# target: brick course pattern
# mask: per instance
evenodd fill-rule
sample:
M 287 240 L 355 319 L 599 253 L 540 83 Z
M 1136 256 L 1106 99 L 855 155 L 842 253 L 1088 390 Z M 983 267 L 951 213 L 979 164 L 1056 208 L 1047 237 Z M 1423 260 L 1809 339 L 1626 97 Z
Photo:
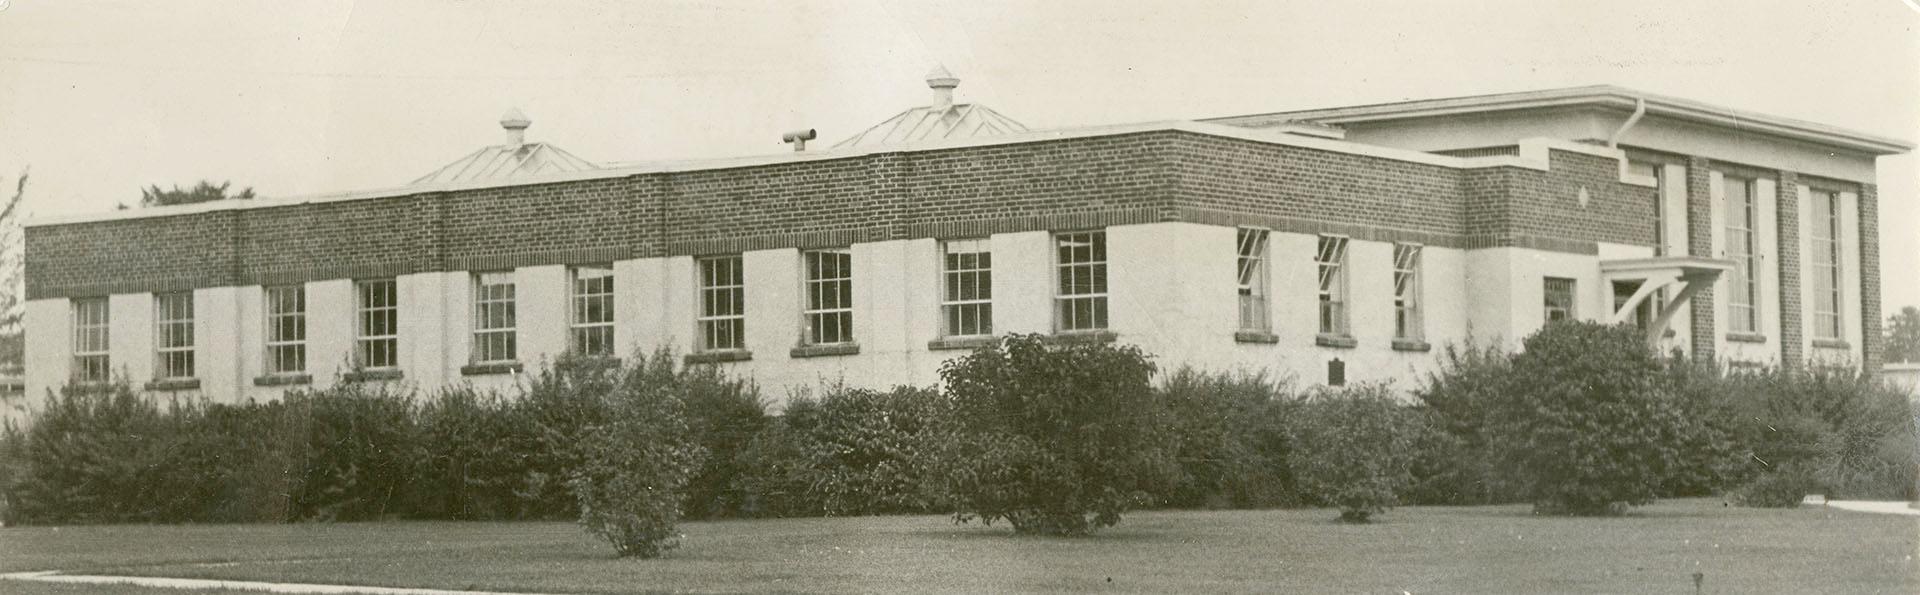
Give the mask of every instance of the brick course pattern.
M 928 151 L 883 153 L 735 168 L 662 173 L 33 227 L 26 230 L 29 299 L 392 275 L 443 270 L 474 270 L 793 247 L 806 248 L 905 238 L 979 236 L 994 233 L 1182 220 L 1219 225 L 1261 225 L 1290 231 L 1347 233 L 1356 237 L 1459 247 L 1520 246 L 1592 254 L 1598 241 L 1650 246 L 1653 222 L 1642 215 L 1654 189 L 1620 184 L 1612 159 L 1564 151 L 1551 151 L 1551 172 L 1509 166 L 1463 169 L 1176 131 L 1150 132 Z M 1576 198 L 1583 187 L 1590 197 L 1583 209 Z
M 1711 252 L 1713 235 L 1710 175 L 1711 161 L 1700 157 L 1688 158 L 1687 190 L 1688 246 L 1690 255 L 1713 258 L 1719 257 Z M 1713 361 L 1716 357 L 1716 325 L 1714 303 L 1714 287 L 1708 286 L 1695 294 L 1690 301 L 1690 309 L 1692 353 L 1696 360 Z
M 1804 341 L 1801 268 L 1801 224 L 1799 216 L 1799 181 L 1795 172 L 1779 171 L 1776 198 L 1778 232 L 1779 298 L 1781 361 L 1785 367 L 1798 367 L 1804 360 Z
M 1882 370 L 1883 344 L 1881 310 L 1881 285 L 1879 261 L 1877 186 L 1870 184 L 1862 184 L 1858 194 L 1860 273 L 1861 288 L 1862 360 L 1862 370 L 1868 374 L 1877 376 Z

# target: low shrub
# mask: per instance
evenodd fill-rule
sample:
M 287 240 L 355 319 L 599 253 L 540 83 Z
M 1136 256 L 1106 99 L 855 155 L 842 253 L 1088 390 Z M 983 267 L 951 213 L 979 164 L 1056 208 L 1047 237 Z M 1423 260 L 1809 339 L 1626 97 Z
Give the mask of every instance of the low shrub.
M 1309 395 L 1295 410 L 1288 428 L 1293 447 L 1290 467 L 1299 485 L 1315 502 L 1340 508 L 1342 520 L 1362 523 L 1396 504 L 1396 493 L 1411 480 L 1409 468 L 1413 459 L 1413 435 L 1410 428 L 1415 420 L 1386 387 L 1379 385 L 1361 385 L 1356 387 L 1320 389 Z
M 1729 494 L 1729 500 L 1742 506 L 1776 508 L 1794 507 L 1802 503 L 1805 496 L 1819 492 L 1819 483 L 1805 472 L 1797 470 L 1779 470 L 1760 475 L 1739 489 Z
M 1159 503 L 1176 507 L 1249 508 L 1298 505 L 1301 501 L 1288 466 L 1289 440 L 1286 430 L 1292 405 L 1283 386 L 1262 375 L 1205 373 L 1185 367 L 1169 375 L 1157 389 L 1169 410 L 1173 433 L 1179 443 L 1175 456 L 1182 473 Z
M 640 357 L 631 366 L 623 368 L 606 362 L 582 362 L 557 369 L 548 380 L 558 389 L 606 403 L 606 418 L 587 426 L 578 439 L 578 465 L 570 470 L 566 484 L 577 499 L 581 523 L 589 532 L 608 540 L 619 557 L 658 557 L 678 544 L 677 529 L 684 489 L 698 471 L 704 452 L 691 434 L 686 419 L 684 398 L 697 373 L 676 370 L 671 357 L 663 354 L 652 358 Z
M 790 399 L 783 414 L 763 432 L 755 449 L 757 473 L 753 479 L 751 491 L 762 496 L 766 514 L 782 516 L 820 515 L 837 516 L 921 512 L 932 510 L 923 479 L 931 463 L 925 455 L 932 431 L 941 424 L 939 393 L 928 389 L 901 386 L 886 392 L 833 386 L 817 399 L 802 395 Z
M 1418 423 L 1413 427 L 1416 455 L 1411 467 L 1412 477 L 1401 498 L 1411 504 L 1469 505 L 1524 502 L 1529 496 L 1502 474 L 1492 461 L 1489 441 L 1497 410 L 1513 379 L 1511 354 L 1496 347 L 1471 343 L 1447 346 L 1437 371 L 1429 375 L 1426 383 L 1415 391 Z
M 1149 383 L 1155 366 L 1136 347 L 1101 344 L 1054 345 L 1038 335 L 1009 335 L 997 343 L 945 363 L 941 370 L 951 421 L 935 436 L 934 494 L 954 510 L 957 522 L 1006 520 L 1019 533 L 1077 535 L 1117 524 L 1123 512 L 1152 501 L 1151 495 L 1163 492 L 1179 474 L 1166 410 Z
M 772 421 L 757 387 L 748 381 L 727 378 L 714 367 L 700 366 L 687 370 L 685 404 L 690 432 L 708 456 L 685 490 L 684 512 L 690 519 L 756 515 L 764 505 L 758 495 L 747 489 L 755 467 L 749 451 L 756 436 L 767 431 Z M 670 357 L 668 353 L 656 353 L 653 358 Z
M 25 524 L 158 522 L 169 516 L 162 503 L 181 499 L 154 491 L 160 474 L 170 468 L 165 440 L 174 434 L 174 423 L 155 403 L 136 394 L 129 384 L 122 382 L 103 388 L 68 386 L 49 398 L 26 431 L 19 453 L 24 473 L 13 490 L 13 521 Z
M 293 424 L 289 445 L 297 479 L 290 504 L 293 518 L 301 520 L 361 520 L 403 515 L 417 465 L 422 456 L 418 448 L 415 408 L 411 395 L 358 383 L 344 383 L 322 390 L 292 391 L 283 398 L 288 423 Z
M 1818 367 L 1800 370 L 1783 370 L 1734 379 L 1741 384 L 1741 396 L 1730 408 L 1731 425 L 1738 444 L 1745 449 L 1743 474 L 1751 482 L 1785 483 L 1788 478 L 1772 477 L 1784 473 L 1798 474 L 1811 484 L 1809 493 L 1820 492 L 1838 498 L 1869 499 L 1913 499 L 1916 451 L 1920 451 L 1913 406 L 1906 396 L 1853 371 Z
M 447 388 L 422 403 L 418 411 L 423 459 L 417 467 L 416 511 L 421 517 L 482 520 L 557 518 L 571 511 L 571 504 L 551 502 L 550 478 L 564 475 L 559 468 L 539 469 L 538 464 L 555 458 L 535 455 L 544 444 L 540 427 L 526 422 L 519 404 L 496 393 L 478 391 L 469 387 Z

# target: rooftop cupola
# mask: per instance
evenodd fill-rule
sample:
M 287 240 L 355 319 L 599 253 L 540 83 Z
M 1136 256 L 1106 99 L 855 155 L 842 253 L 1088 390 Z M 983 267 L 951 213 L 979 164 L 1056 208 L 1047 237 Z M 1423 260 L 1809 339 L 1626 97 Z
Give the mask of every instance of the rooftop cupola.
M 525 131 L 531 124 L 531 120 L 516 108 L 509 110 L 501 116 L 498 123 L 506 133 L 504 144 L 486 146 L 415 180 L 412 184 L 423 184 L 456 182 L 497 181 L 558 173 L 599 169 L 598 165 L 580 158 L 549 143 L 526 141 Z
M 502 115 L 499 123 L 506 132 L 506 147 L 517 148 L 525 144 L 525 130 L 531 125 L 531 121 L 526 115 L 516 108 L 510 108 L 506 113 Z
M 961 81 L 941 65 L 936 65 L 934 69 L 925 76 L 926 83 L 934 92 L 934 101 L 930 108 L 936 110 L 943 110 L 953 106 L 953 92 Z

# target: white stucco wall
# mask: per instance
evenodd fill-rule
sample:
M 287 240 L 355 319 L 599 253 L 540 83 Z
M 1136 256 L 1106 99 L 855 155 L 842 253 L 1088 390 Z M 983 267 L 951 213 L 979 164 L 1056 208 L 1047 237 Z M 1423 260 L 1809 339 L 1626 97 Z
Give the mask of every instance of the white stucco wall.
M 72 337 L 70 299 L 39 299 L 27 301 L 24 308 L 23 329 L 25 338 L 23 363 L 25 368 L 24 393 L 30 407 L 38 407 L 49 392 L 55 391 L 71 377 Z

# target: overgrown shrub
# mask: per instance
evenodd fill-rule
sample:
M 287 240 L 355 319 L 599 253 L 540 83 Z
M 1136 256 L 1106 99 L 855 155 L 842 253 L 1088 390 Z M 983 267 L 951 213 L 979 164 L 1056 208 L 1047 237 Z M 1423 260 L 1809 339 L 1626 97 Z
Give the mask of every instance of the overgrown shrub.
M 767 514 L 786 516 L 813 515 L 840 516 L 931 511 L 924 478 L 929 472 L 928 442 L 942 422 L 940 395 L 934 390 L 902 386 L 886 392 L 832 386 L 818 399 L 802 395 L 790 399 L 783 415 L 763 432 L 755 449 L 757 471 L 750 490 L 762 496 Z
M 1391 391 L 1381 385 L 1362 385 L 1353 387 L 1321 389 L 1312 393 L 1295 409 L 1288 428 L 1293 447 L 1290 463 L 1295 480 L 1314 501 L 1342 509 L 1341 519 L 1351 522 L 1367 522 L 1370 517 L 1396 505 L 1396 493 L 1410 480 L 1409 467 L 1413 458 L 1412 418 L 1409 409 L 1399 403 Z
M 1262 375 L 1230 373 L 1207 373 L 1184 367 L 1168 376 L 1157 389 L 1169 410 L 1173 433 L 1179 445 L 1175 455 L 1182 473 L 1160 502 L 1175 507 L 1242 508 L 1285 506 L 1301 503 L 1288 467 L 1289 441 L 1286 430 L 1292 404 L 1283 386 Z
M 1762 474 L 1729 495 L 1731 501 L 1743 506 L 1775 508 L 1793 507 L 1802 503 L 1806 495 L 1819 491 L 1819 484 L 1806 472 L 1793 469 L 1779 469 L 1774 471 Z
M 559 469 L 538 469 L 535 464 L 554 459 L 534 454 L 548 442 L 540 440 L 542 429 L 521 416 L 520 405 L 498 394 L 463 387 L 445 389 L 421 404 L 418 414 L 424 458 L 418 468 L 416 504 L 419 515 L 430 518 L 490 520 L 505 519 L 554 518 L 572 510 L 570 503 L 556 503 L 540 499 L 551 498 L 550 481 L 528 479 L 563 476 Z
M 578 439 L 578 465 L 570 470 L 567 483 L 578 503 L 581 524 L 590 532 L 609 541 L 619 556 L 657 557 L 678 544 L 677 528 L 684 489 L 697 472 L 704 453 L 691 434 L 686 418 L 684 397 L 698 373 L 676 370 L 671 357 L 663 353 L 653 357 L 639 357 L 629 366 L 621 367 L 602 360 L 573 362 L 556 368 L 546 381 L 583 399 L 598 399 L 607 404 L 605 418 L 587 426 Z
M 689 368 L 685 398 L 688 425 L 694 438 L 707 454 L 702 465 L 685 490 L 684 512 L 690 518 L 709 518 L 754 515 L 764 506 L 759 495 L 745 489 L 753 472 L 749 451 L 755 437 L 766 431 L 771 421 L 757 386 L 747 381 L 727 378 L 711 365 Z M 663 352 L 655 354 L 655 358 L 671 356 Z
M 1511 356 L 1500 348 L 1469 343 L 1446 347 L 1438 371 L 1429 375 L 1426 384 L 1415 391 L 1418 423 L 1412 427 L 1416 456 L 1411 465 L 1412 479 L 1402 492 L 1402 500 L 1415 504 L 1474 505 L 1526 501 L 1527 495 L 1502 477 L 1491 458 L 1488 440 L 1499 402 L 1506 394 L 1513 376 Z
M 288 434 L 289 458 L 297 470 L 291 504 L 293 518 L 304 520 L 362 520 L 402 514 L 420 455 L 412 395 L 358 383 L 344 383 L 322 390 L 289 392 L 284 398 L 284 410 L 293 431 Z
M 1554 322 L 1525 340 L 1524 351 L 1513 358 L 1512 378 L 1497 404 L 1488 440 L 1496 462 L 1512 472 L 1530 496 L 1538 513 L 1589 515 L 1617 513 L 1629 506 L 1651 503 L 1664 481 L 1684 462 L 1681 450 L 1688 445 L 1686 435 L 1699 429 L 1696 422 L 1685 417 L 1659 360 L 1645 346 L 1642 333 L 1625 325 L 1608 326 L 1589 322 Z
M 954 509 L 956 522 L 978 518 L 987 523 L 1005 519 L 1020 533 L 1076 535 L 1118 523 L 1123 512 L 1151 501 L 1151 494 L 1162 493 L 1179 474 L 1166 410 L 1149 383 L 1155 367 L 1137 347 L 1100 344 L 1053 345 L 1038 335 L 1010 335 L 969 355 L 949 361 L 940 369 L 953 418 L 937 440 L 936 494 Z
M 1792 483 L 1776 475 L 1797 473 L 1807 489 L 1839 498 L 1870 499 L 1913 499 L 1915 459 L 1920 440 L 1916 440 L 1915 413 L 1907 397 L 1851 370 L 1814 368 L 1802 370 L 1782 370 L 1736 378 L 1741 395 L 1730 407 L 1731 426 L 1744 453 L 1742 474 L 1751 481 L 1777 485 Z
M 50 396 L 26 432 L 20 455 L 26 471 L 13 491 L 13 521 L 20 523 L 101 523 L 156 522 L 166 515 L 160 502 L 173 499 L 155 492 L 156 475 L 169 464 L 164 438 L 173 435 L 173 423 L 155 403 L 138 395 L 124 382 L 103 388 L 69 386 Z

